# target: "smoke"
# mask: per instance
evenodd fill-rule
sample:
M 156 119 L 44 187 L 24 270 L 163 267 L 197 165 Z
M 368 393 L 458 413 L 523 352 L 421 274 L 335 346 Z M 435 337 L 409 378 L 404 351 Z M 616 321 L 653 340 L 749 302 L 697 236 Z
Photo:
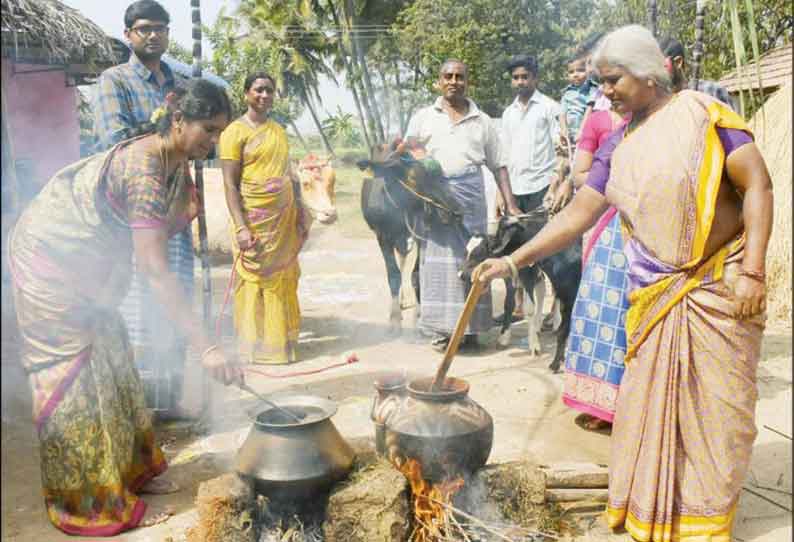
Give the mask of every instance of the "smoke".
M 465 512 L 470 514 L 487 523 L 504 523 L 505 519 L 496 503 L 490 498 L 486 484 L 481 476 L 476 473 L 465 476 L 465 484 L 459 493 L 455 495 L 454 505 Z

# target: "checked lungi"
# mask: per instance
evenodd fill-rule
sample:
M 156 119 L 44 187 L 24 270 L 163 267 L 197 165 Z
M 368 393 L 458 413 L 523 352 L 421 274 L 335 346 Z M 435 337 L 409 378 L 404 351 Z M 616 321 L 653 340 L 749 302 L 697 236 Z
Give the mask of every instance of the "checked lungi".
M 452 194 L 464 210 L 463 223 L 465 233 L 451 224 L 444 224 L 434 215 L 426 219 L 423 235 L 424 239 L 420 241 L 420 293 L 421 312 L 418 325 L 421 331 L 446 335 L 451 334 L 462 312 L 471 283 L 463 280 L 457 276 L 466 258 L 465 246 L 473 234 L 485 234 L 487 223 L 487 211 L 482 171 L 480 167 L 474 167 L 460 175 L 443 178 L 440 182 L 446 182 Z M 466 330 L 467 335 L 485 332 L 493 326 L 492 306 L 490 292 L 486 291 L 481 296 Z
M 171 410 L 177 407 L 181 399 L 186 351 L 186 338 L 176 328 L 160 303 L 154 298 L 145 276 L 137 271 L 133 274 L 128 293 L 121 306 L 120 311 L 126 323 L 138 370 L 143 384 L 147 406 L 154 410 Z M 191 229 L 186 230 L 171 237 L 168 242 L 169 269 L 177 275 L 189 301 L 193 299 L 194 281 L 194 256 Z

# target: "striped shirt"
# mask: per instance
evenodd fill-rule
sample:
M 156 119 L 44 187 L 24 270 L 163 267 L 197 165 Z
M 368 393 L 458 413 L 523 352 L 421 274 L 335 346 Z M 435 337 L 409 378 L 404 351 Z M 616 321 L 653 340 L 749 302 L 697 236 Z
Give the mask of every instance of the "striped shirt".
M 175 85 L 175 77 L 171 69 L 162 60 L 160 66 L 165 79 L 163 86 L 159 85 L 155 75 L 132 53 L 128 62 L 108 69 L 101 74 L 97 81 L 94 105 L 94 124 L 96 144 L 95 152 L 100 152 L 127 138 L 131 129 L 149 120 L 152 113 L 163 104 L 167 93 Z

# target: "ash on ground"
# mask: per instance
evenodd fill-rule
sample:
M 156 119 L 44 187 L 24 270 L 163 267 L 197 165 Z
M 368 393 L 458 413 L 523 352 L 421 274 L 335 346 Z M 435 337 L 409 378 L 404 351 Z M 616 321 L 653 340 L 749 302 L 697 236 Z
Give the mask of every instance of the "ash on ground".
M 259 512 L 258 523 L 261 529 L 258 542 L 324 542 L 323 527 L 325 502 L 293 504 L 288 503 L 278 504 L 272 503 L 262 496 L 258 496 L 257 501 Z

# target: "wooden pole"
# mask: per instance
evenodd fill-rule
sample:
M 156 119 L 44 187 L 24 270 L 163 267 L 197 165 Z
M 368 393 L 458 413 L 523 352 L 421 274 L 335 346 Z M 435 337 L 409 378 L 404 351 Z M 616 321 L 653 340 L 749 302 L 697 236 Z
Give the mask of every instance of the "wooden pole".
M 654 36 L 657 36 L 657 0 L 648 0 L 648 20 L 649 28 Z
M 693 49 L 693 78 L 692 88 L 697 90 L 699 82 L 703 55 L 704 29 L 705 0 L 697 0 L 695 23 L 695 43 Z
M 212 290 L 208 248 L 206 215 L 204 206 L 206 202 L 204 187 L 203 170 L 203 160 L 194 160 L 195 184 L 202 203 L 199 209 L 198 221 L 203 290 L 202 300 L 203 304 L 203 322 L 205 331 L 210 335 L 212 326 Z M 192 24 L 193 52 L 192 77 L 199 79 L 202 75 L 202 38 L 200 0 L 190 0 Z M 202 377 L 203 400 L 206 413 L 211 414 L 211 391 L 209 378 L 205 370 Z

